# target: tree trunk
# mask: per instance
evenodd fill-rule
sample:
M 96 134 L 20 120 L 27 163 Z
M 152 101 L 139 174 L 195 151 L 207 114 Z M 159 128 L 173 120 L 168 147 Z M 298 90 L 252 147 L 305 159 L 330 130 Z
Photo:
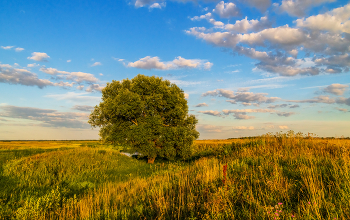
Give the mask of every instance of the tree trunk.
M 153 158 L 148 157 L 148 163 L 153 164 L 155 160 L 155 157 Z

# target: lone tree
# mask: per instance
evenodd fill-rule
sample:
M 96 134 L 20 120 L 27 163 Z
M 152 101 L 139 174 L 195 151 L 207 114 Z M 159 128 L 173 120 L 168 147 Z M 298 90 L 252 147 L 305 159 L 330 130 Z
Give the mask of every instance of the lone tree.
M 153 163 L 157 156 L 173 159 L 176 157 L 185 158 L 189 156 L 191 151 L 191 146 L 194 140 L 198 138 L 199 134 L 195 129 L 195 126 L 198 121 L 193 115 L 188 115 L 188 106 L 182 89 L 166 80 L 154 76 L 150 77 L 140 74 L 131 80 L 127 79 L 120 82 L 114 80 L 105 87 L 102 91 L 102 101 L 99 105 L 95 107 L 89 118 L 88 122 L 93 127 L 100 127 L 99 135 L 105 143 L 118 143 L 140 153 L 148 158 L 148 163 Z

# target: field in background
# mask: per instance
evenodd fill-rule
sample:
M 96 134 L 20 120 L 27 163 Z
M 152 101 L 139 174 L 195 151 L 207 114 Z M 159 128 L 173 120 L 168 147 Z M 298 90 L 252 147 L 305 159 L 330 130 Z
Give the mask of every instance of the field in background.
M 147 164 L 146 160 L 127 157 L 118 153 L 123 147 L 103 145 L 98 141 L 0 141 L 0 219 L 336 219 L 350 219 L 350 194 L 349 157 L 350 139 L 327 139 L 313 138 L 289 132 L 285 134 L 280 133 L 251 138 L 222 140 L 206 140 L 196 141 L 193 147 L 193 153 L 187 161 L 169 161 L 157 158 L 154 165 Z

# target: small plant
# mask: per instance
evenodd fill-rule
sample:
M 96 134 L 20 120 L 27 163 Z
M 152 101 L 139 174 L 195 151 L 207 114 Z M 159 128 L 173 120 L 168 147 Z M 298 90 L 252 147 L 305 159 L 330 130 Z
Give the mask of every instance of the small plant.
M 280 219 L 284 219 L 284 217 L 288 217 L 288 216 L 292 218 L 296 218 L 296 216 L 292 214 L 288 214 L 283 211 L 283 203 L 279 203 L 273 207 L 272 206 L 266 207 L 267 210 L 267 214 L 269 218 L 270 219 L 276 220 Z

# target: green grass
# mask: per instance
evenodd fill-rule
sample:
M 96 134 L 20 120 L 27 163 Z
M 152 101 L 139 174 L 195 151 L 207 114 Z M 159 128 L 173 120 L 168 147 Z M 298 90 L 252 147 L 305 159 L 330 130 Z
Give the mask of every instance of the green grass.
M 130 158 L 120 154 L 119 151 L 102 145 L 90 145 L 82 144 L 84 147 L 49 149 L 40 149 L 6 150 L 0 151 L 0 163 L 1 167 L 0 174 L 0 219 L 11 219 L 14 213 L 27 202 L 33 200 L 37 200 L 53 193 L 59 194 L 59 204 L 61 205 L 63 200 L 67 200 L 80 197 L 90 190 L 94 190 L 104 183 L 109 182 L 117 183 L 126 181 L 136 177 L 143 178 L 153 175 L 167 169 L 167 165 L 163 166 L 156 166 L 148 164 L 143 161 Z
M 146 160 L 127 157 L 119 154 L 120 146 L 115 147 L 102 145 L 97 142 L 42 143 L 40 150 L 34 146 L 16 147 L 18 143 L 0 149 L 1 176 L 0 183 L 0 212 L 1 219 L 273 219 L 350 219 L 350 157 L 349 152 L 350 140 L 339 139 L 325 140 L 304 137 L 290 133 L 284 134 L 269 134 L 256 138 L 219 141 L 197 141 L 193 148 L 193 154 L 188 161 L 169 161 L 157 159 L 154 165 L 147 164 Z M 223 168 L 227 163 L 227 171 L 224 175 Z M 49 144 L 63 148 L 46 147 Z

